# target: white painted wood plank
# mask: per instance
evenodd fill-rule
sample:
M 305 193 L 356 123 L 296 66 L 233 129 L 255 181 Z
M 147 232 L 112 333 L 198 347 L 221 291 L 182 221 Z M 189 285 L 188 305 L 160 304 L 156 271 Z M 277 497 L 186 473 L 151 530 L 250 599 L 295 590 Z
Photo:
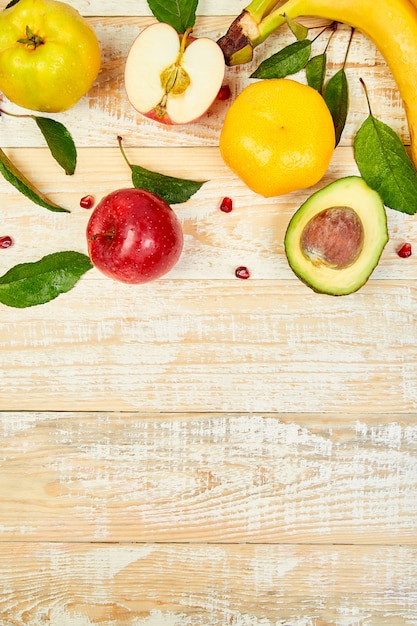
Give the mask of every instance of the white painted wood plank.
M 127 100 L 123 81 L 124 63 L 131 45 L 141 28 L 152 22 L 152 18 L 93 18 L 90 23 L 95 27 L 102 49 L 102 69 L 96 82 L 88 94 L 74 107 L 68 111 L 50 116 L 65 124 L 72 134 L 77 145 L 87 147 L 114 146 L 118 134 L 128 138 L 131 143 L 137 146 L 217 146 L 223 119 L 230 102 L 216 102 L 207 114 L 196 123 L 169 127 L 152 122 L 136 112 Z M 397 87 L 383 59 L 373 44 L 359 33 L 355 33 L 346 67 L 350 90 L 350 109 L 341 144 L 351 147 L 354 135 L 368 113 L 364 91 L 359 81 L 360 77 L 365 81 L 370 95 L 374 115 L 391 126 L 400 136 L 404 143 L 409 143 L 409 134 L 404 111 Z M 254 59 L 250 64 L 226 69 L 224 82 L 230 86 L 233 99 L 251 80 L 249 76 L 262 60 L 294 40 L 288 29 L 282 28 L 256 50 Z M 39 132 L 32 120 L 18 120 L 3 115 L 0 119 L 1 147 L 33 147 L 45 145 Z M 336 72 L 342 64 L 350 33 L 350 28 L 340 26 L 328 51 L 329 59 L 328 78 Z M 225 18 L 208 17 L 200 19 L 196 27 L 196 34 L 217 39 L 226 29 L 228 22 Z M 324 34 L 314 43 L 313 52 L 322 52 L 327 38 Z M 25 112 L 5 101 L 4 108 L 13 112 Z M 293 78 L 305 83 L 305 72 L 297 73 Z M 317 35 L 320 29 L 316 29 L 311 36 Z
M 93 273 L 89 280 L 81 281 L 73 291 L 43 306 L 26 309 L 3 309 L 0 324 L 1 373 L 0 386 L 0 409 L 5 410 L 101 410 L 210 411 L 390 411 L 411 412 L 417 410 L 416 309 L 415 284 L 398 281 L 373 281 L 352 297 L 332 298 L 315 294 L 295 281 L 204 281 L 194 280 L 152 283 L 136 289 L 95 278 Z
M 286 264 L 282 244 L 286 223 L 307 192 L 268 201 L 248 192 L 223 165 L 218 154 L 218 137 L 228 103 L 218 103 L 198 123 L 179 128 L 164 128 L 135 115 L 122 88 L 124 60 L 137 32 L 153 21 L 146 0 L 97 1 L 77 0 L 72 4 L 87 16 L 99 36 L 103 54 L 101 74 L 89 94 L 68 112 L 55 116 L 69 127 L 79 148 L 79 168 L 74 178 L 65 177 L 52 162 L 32 121 L 0 117 L 1 145 L 40 187 L 73 210 L 69 216 L 53 215 L 27 201 L 0 179 L 2 234 L 13 234 L 16 245 L 0 254 L 0 274 L 16 263 L 69 247 L 85 251 L 84 230 L 89 213 L 79 208 L 79 197 L 89 192 L 98 197 L 131 181 L 115 144 L 120 133 L 133 160 L 175 175 L 209 175 L 210 180 L 193 200 L 177 208 L 187 237 L 184 257 L 169 277 L 138 289 L 114 283 L 92 270 L 72 292 L 47 305 L 21 311 L 0 307 L 0 621 L 3 626 L 244 626 L 319 626 L 409 626 L 417 623 L 416 569 L 417 379 L 416 256 L 400 261 L 394 249 L 403 240 L 417 241 L 417 220 L 388 211 L 391 241 L 369 283 L 354 296 L 335 299 L 314 294 L 296 280 Z M 323 182 L 356 171 L 351 149 L 353 136 L 368 112 L 359 76 L 367 83 L 375 115 L 392 126 L 406 144 L 410 139 L 399 94 L 380 54 L 368 40 L 356 33 L 347 64 L 352 103 L 342 143 Z M 246 3 L 236 0 L 200 0 L 195 32 L 217 39 Z M 234 97 L 249 81 L 249 74 L 262 60 L 294 39 L 283 29 L 257 50 L 252 65 L 225 70 Z M 350 30 L 341 26 L 330 50 L 329 76 L 341 67 Z M 231 215 L 220 215 L 217 204 L 225 193 L 232 195 L 236 206 Z M 232 271 L 241 262 L 251 267 L 252 279 L 237 282 Z
M 4 625 L 57 626 L 166 626 L 284 626 L 314 626 L 321 624 L 340 626 L 410 626 L 417 622 L 416 566 L 417 552 L 415 548 L 404 546 L 253 546 L 243 545 L 229 546 L 132 544 L 84 546 L 77 544 L 29 544 L 9 543 L 0 547 L 0 611 Z
M 321 544 L 325 555 L 325 544 L 406 544 L 417 546 L 417 424 L 415 415 L 323 414 L 187 414 L 107 413 L 0 413 L 1 452 L 0 457 L 0 541 L 42 541 L 173 542 Z M 257 567 L 262 568 L 262 560 L 257 560 Z
M 116 3 L 111 0 L 71 0 L 70 4 L 80 12 L 83 16 L 113 16 L 117 15 L 124 16 L 152 16 L 147 0 L 118 0 Z M 204 0 L 199 0 L 197 11 L 197 15 L 221 15 L 234 16 L 239 14 L 240 12 L 248 3 L 243 0 Z M 6 7 L 10 0 L 0 0 L 0 9 Z
M 283 244 L 286 229 L 293 213 L 312 192 L 340 177 L 359 174 L 350 148 L 337 148 L 328 171 L 322 181 L 312 188 L 274 198 L 266 199 L 250 191 L 224 164 L 217 148 L 170 148 L 162 151 L 157 148 L 134 148 L 128 136 L 125 142 L 125 149 L 132 162 L 165 174 L 208 181 L 189 201 L 173 207 L 180 219 L 185 235 L 184 252 L 178 265 L 162 280 L 183 279 L 224 279 L 235 280 L 234 269 L 242 264 L 249 267 L 253 279 L 264 279 L 297 281 L 286 261 Z M 80 199 L 87 193 L 92 194 L 97 202 L 108 192 L 132 185 L 130 171 L 117 148 L 100 149 L 79 149 L 77 171 L 73 177 L 66 176 L 54 162 L 47 149 L 6 149 L 7 154 L 15 163 L 37 186 L 54 200 L 70 210 L 70 214 L 55 214 L 36 205 L 19 193 L 4 179 L 0 177 L 0 199 L 4 215 L 1 234 L 8 234 L 16 240 L 14 246 L 3 251 L 0 260 L 0 275 L 16 263 L 36 260 L 48 252 L 71 249 L 87 252 L 85 231 L 90 212 L 80 207 Z M 396 249 L 403 241 L 417 241 L 417 219 L 387 208 L 390 240 L 371 279 L 414 280 L 417 275 L 417 254 L 403 260 L 397 256 Z M 93 277 L 97 299 L 104 298 L 109 280 L 94 271 L 85 277 L 89 282 Z M 234 201 L 234 210 L 227 215 L 218 209 L 223 195 L 229 195 Z M 129 293 L 133 296 L 140 293 L 140 288 L 131 287 Z M 334 303 L 329 299 L 329 314 Z M 239 283 L 243 294 L 245 285 Z

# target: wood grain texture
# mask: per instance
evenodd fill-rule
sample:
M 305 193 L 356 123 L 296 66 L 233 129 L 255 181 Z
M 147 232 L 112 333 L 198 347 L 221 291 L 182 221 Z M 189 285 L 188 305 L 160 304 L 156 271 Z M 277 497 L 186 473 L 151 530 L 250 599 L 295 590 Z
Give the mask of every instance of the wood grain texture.
M 191 200 L 175 207 L 185 232 L 185 252 L 171 274 L 152 284 L 135 287 L 114 283 L 93 269 L 70 292 L 41 307 L 19 310 L 0 305 L 0 626 L 417 626 L 417 255 L 400 260 L 395 249 L 406 240 L 417 246 L 417 219 L 387 209 L 390 240 L 370 281 L 354 295 L 338 298 L 315 294 L 296 279 L 284 258 L 283 239 L 291 215 L 312 191 L 328 182 L 357 172 L 352 149 L 353 137 L 368 112 L 360 77 L 366 81 L 374 115 L 391 126 L 407 146 L 410 139 L 400 95 L 381 55 L 370 41 L 355 31 L 346 66 L 350 90 L 349 115 L 343 137 L 324 179 L 315 188 L 268 200 L 252 193 L 226 168 L 219 155 L 218 138 L 229 102 L 216 102 L 202 120 L 184 127 L 164 127 L 142 118 L 129 105 L 123 87 L 123 67 L 128 50 L 140 30 L 153 21 L 146 0 L 76 0 L 72 3 L 97 31 L 102 51 L 102 69 L 90 92 L 71 110 L 54 116 L 71 131 L 79 151 L 76 175 L 66 177 L 54 162 L 32 120 L 0 116 L 0 146 L 40 189 L 72 212 L 58 215 L 36 206 L 0 178 L 1 235 L 11 234 L 15 245 L 0 252 L 0 275 L 19 262 L 33 261 L 50 252 L 69 249 L 86 252 L 85 229 L 90 214 L 79 206 L 80 197 L 90 192 L 97 201 L 111 190 L 131 185 L 130 173 L 116 145 L 120 134 L 131 161 L 167 174 L 209 180 Z M 240 0 L 199 0 L 195 34 L 218 38 L 247 2 Z M 295 39 L 284 27 L 257 49 L 252 64 L 225 70 L 233 98 L 250 82 L 249 75 L 264 58 Z M 328 78 L 342 67 L 351 29 L 340 25 L 329 46 Z M 232 196 L 235 209 L 227 216 L 218 210 L 223 195 Z M 243 282 L 233 276 L 237 265 L 248 265 L 252 278 Z M 310 18 L 303 20 L 316 36 L 325 23 Z M 323 51 L 329 34 L 325 32 L 314 42 L 313 52 Z M 13 112 L 24 112 L 3 99 L 1 105 Z M 306 81 L 302 71 L 293 78 Z
M 216 281 L 215 291 L 211 281 L 164 281 L 135 291 L 92 279 L 83 282 L 66 297 L 62 297 L 42 308 L 5 311 L 0 322 L 2 365 L 0 392 L 2 410 L 68 410 L 72 408 L 84 410 L 256 411 L 385 411 L 414 412 L 417 405 L 417 361 L 410 357 L 416 350 L 416 288 L 406 281 L 373 281 L 351 298 L 333 300 L 311 293 L 296 281 L 247 281 L 243 286 L 238 280 Z M 98 297 L 105 290 L 106 298 Z
M 110 0 L 72 0 L 71 5 L 79 11 L 83 16 L 112 16 L 116 15 L 125 16 L 152 16 L 147 0 L 118 0 L 117 4 Z M 197 14 L 206 16 L 217 15 L 222 15 L 235 16 L 244 8 L 245 4 L 244 0 L 228 0 L 225 2 L 222 0 L 199 0 L 197 10 Z M 10 0 L 0 0 L 0 8 L 6 7 Z
M 351 147 L 337 148 L 324 178 L 313 187 L 275 198 L 263 198 L 250 190 L 224 165 L 217 147 L 171 148 L 135 148 L 127 137 L 123 145 L 131 162 L 165 174 L 206 181 L 197 193 L 186 202 L 173 206 L 181 222 L 185 236 L 184 252 L 180 262 L 164 280 L 179 279 L 234 279 L 233 269 L 242 264 L 250 266 L 253 278 L 295 280 L 286 260 L 283 243 L 286 229 L 293 214 L 309 195 L 326 184 L 341 177 L 359 174 Z M 0 259 L 0 268 L 6 268 L 18 262 L 32 261 L 47 250 L 52 251 L 73 247 L 84 253 L 87 248 L 85 231 L 90 212 L 80 207 L 80 198 L 86 194 L 92 194 L 96 203 L 105 195 L 115 189 L 132 186 L 131 173 L 117 148 L 82 148 L 78 150 L 78 167 L 75 176 L 66 176 L 54 162 L 48 150 L 40 148 L 25 149 L 9 148 L 5 152 L 36 186 L 53 200 L 69 210 L 71 214 L 54 214 L 32 203 L 1 177 L 0 182 L 0 201 L 4 209 L 3 229 L 8 229 L 16 244 L 3 253 Z M 417 236 L 417 219 L 388 208 L 387 213 L 390 240 L 373 275 L 373 279 L 413 279 L 417 274 L 417 256 L 402 260 L 396 253 L 397 247 L 406 240 L 414 241 Z M 219 207 L 224 194 L 232 197 L 234 210 L 228 214 L 221 212 Z M 85 280 L 99 279 L 98 272 L 87 275 Z M 140 292 L 140 288 L 129 288 L 131 294 Z
M 417 544 L 417 428 L 415 417 L 398 414 L 330 414 L 318 417 L 306 414 L 214 414 L 82 413 L 19 413 L 0 413 L 0 435 L 3 441 L 0 459 L 0 491 L 3 495 L 0 513 L 0 538 L 4 541 L 104 541 L 111 542 L 314 543 L 362 543 Z
M 50 116 L 64 123 L 71 132 L 78 147 L 116 146 L 117 133 L 127 138 L 133 146 L 217 146 L 221 127 L 229 102 L 215 102 L 206 115 L 197 122 L 184 126 L 168 126 L 159 125 L 138 114 L 129 103 L 124 90 L 124 63 L 130 47 L 140 30 L 154 21 L 152 17 L 127 18 L 123 17 L 93 18 L 89 20 L 98 35 L 102 51 L 102 67 L 98 78 L 89 93 L 68 111 Z M 366 99 L 359 78 L 364 80 L 371 95 L 372 107 L 375 116 L 390 124 L 406 144 L 409 143 L 409 134 L 403 107 L 396 85 L 381 55 L 372 43 L 359 32 L 355 32 L 346 65 L 350 91 L 350 104 L 348 117 L 341 144 L 350 147 L 355 133 L 368 114 Z M 226 68 L 224 82 L 230 86 L 233 99 L 252 79 L 248 78 L 261 61 L 294 40 L 294 36 L 283 26 L 263 44 L 257 48 L 252 62 L 238 67 Z M 45 145 L 33 120 L 18 120 L 4 115 L 1 119 L 1 145 L 8 147 L 29 147 Z M 329 59 L 327 77 L 331 77 L 343 63 L 350 35 L 350 28 L 340 24 L 337 32 L 333 37 L 328 50 Z M 232 19 L 223 17 L 200 17 L 196 23 L 195 34 L 216 39 L 224 33 Z M 323 52 L 330 34 L 325 31 L 312 45 L 313 54 Z M 311 38 L 319 34 L 326 22 L 311 18 L 303 21 L 312 27 Z M 24 112 L 6 101 L 3 107 L 12 112 Z M 292 77 L 305 83 L 305 72 L 301 71 Z
M 90 271 L 71 292 L 44 306 L 18 310 L 1 306 L 0 345 L 2 352 L 2 375 L 0 379 L 0 407 L 4 410 L 32 409 L 41 410 L 114 410 L 287 411 L 415 411 L 417 403 L 415 351 L 417 347 L 415 283 L 417 256 L 400 260 L 395 249 L 403 241 L 417 238 L 417 220 L 395 211 L 388 211 L 390 239 L 380 263 L 365 288 L 345 299 L 315 294 L 297 280 L 287 264 L 282 244 L 291 215 L 312 190 L 266 200 L 249 191 L 225 167 L 216 147 L 159 149 L 131 147 L 128 139 L 125 146 L 132 161 L 164 173 L 209 180 L 191 200 L 175 207 L 185 230 L 185 249 L 180 263 L 159 282 L 134 288 L 111 281 L 95 270 Z M 73 248 L 86 253 L 85 229 L 90 212 L 79 207 L 79 200 L 87 191 L 98 199 L 113 189 L 130 185 L 130 173 L 117 148 L 80 149 L 78 174 L 71 178 L 60 172 L 46 149 L 8 149 L 10 157 L 45 193 L 71 210 L 69 215 L 54 214 L 29 202 L 4 181 L 0 181 L 0 198 L 14 208 L 6 212 L 3 226 L 15 239 L 14 246 L 1 254 L 2 273 L 16 263 L 36 260 L 46 253 Z M 323 183 L 357 171 L 351 148 L 338 148 Z M 218 209 L 223 193 L 233 196 L 235 209 L 226 215 Z M 249 281 L 236 280 L 233 270 L 240 265 L 247 265 L 252 273 Z
M 175 545 L 137 544 L 84 546 L 79 544 L 27 544 L 15 543 L 0 547 L 0 614 L 3 626 L 156 626 L 358 626 L 411 626 L 417 622 L 417 597 L 415 583 L 417 575 L 417 549 L 409 546 L 394 548 L 390 546 L 234 545 Z M 11 572 L 10 561 L 16 564 Z

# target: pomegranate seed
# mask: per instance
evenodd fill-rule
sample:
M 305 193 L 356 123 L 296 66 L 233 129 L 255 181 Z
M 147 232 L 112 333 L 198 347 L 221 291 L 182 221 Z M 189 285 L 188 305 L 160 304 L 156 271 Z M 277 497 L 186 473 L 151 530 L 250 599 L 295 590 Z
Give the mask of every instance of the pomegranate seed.
M 223 85 L 220 89 L 217 95 L 217 99 L 223 101 L 227 100 L 229 99 L 231 95 L 231 91 L 229 85 Z
M 92 195 L 87 195 L 83 197 L 82 197 L 80 201 L 80 206 L 83 208 L 88 209 L 92 208 L 92 207 L 94 203 L 94 199 Z
M 224 197 L 220 205 L 220 210 L 226 213 L 228 213 L 232 211 L 233 207 L 233 203 L 231 198 L 229 197 Z
M 0 247 L 2 248 L 6 248 L 10 247 L 13 243 L 13 241 L 11 237 L 9 236 L 4 236 L 0 237 Z
M 247 267 L 243 266 L 239 266 L 235 271 L 235 276 L 238 278 L 243 279 L 247 279 L 250 277 L 250 273 Z
M 399 257 L 404 258 L 410 257 L 412 254 L 412 247 L 410 243 L 404 243 L 397 249 L 397 253 Z

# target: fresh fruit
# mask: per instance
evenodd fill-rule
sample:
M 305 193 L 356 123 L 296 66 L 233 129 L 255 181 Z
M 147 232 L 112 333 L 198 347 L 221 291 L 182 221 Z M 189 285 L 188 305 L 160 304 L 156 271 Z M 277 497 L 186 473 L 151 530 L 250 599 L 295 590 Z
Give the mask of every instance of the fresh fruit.
M 230 87 L 227 83 L 226 85 L 222 85 L 217 95 L 217 100 L 221 101 L 225 101 L 230 99 L 231 95 L 231 91 Z
M 233 210 L 233 201 L 231 198 L 226 196 L 222 200 L 220 204 L 220 209 L 222 212 L 229 213 Z
M 87 237 L 88 249 L 91 261 L 102 273 L 116 280 L 127 283 L 144 283 L 159 278 L 168 272 L 179 260 L 183 246 L 183 235 L 180 223 L 172 208 L 158 196 L 145 190 L 134 188 L 127 188 L 117 190 L 107 195 L 98 203 L 90 217 L 87 227 Z
M 290 266 L 296 275 L 314 291 L 331 295 L 346 295 L 354 292 L 364 285 L 378 263 L 383 250 L 388 240 L 387 219 L 384 205 L 378 193 L 367 186 L 364 180 L 356 175 L 334 181 L 312 195 L 296 212 L 289 223 L 285 237 L 285 251 Z
M 226 164 L 254 191 L 266 197 L 283 194 L 314 185 L 321 179 L 327 169 L 335 147 L 335 138 L 334 127 L 331 115 L 321 95 L 311 87 L 289 79 L 272 79 L 252 83 L 241 92 L 228 109 L 220 135 L 220 152 Z
M 10 247 L 13 243 L 13 239 L 8 235 L 6 235 L 0 237 L 0 248 L 6 248 Z
M 271 11 L 277 2 L 269 0 L 253 0 L 234 21 L 227 32 L 218 42 L 224 52 L 225 60 L 229 66 L 250 61 L 253 54 L 253 48 L 261 43 L 288 19 L 292 19 L 302 16 L 314 16 L 344 23 L 356 28 L 371 39 L 380 51 L 391 70 L 403 100 L 410 130 L 412 159 L 417 167 L 417 143 L 413 141 L 417 134 L 417 101 L 415 95 L 415 88 L 417 81 L 417 0 L 380 0 L 376 8 L 375 0 L 288 0 Z
M 406 242 L 402 244 L 401 245 L 397 250 L 397 255 L 401 258 L 407 258 L 411 256 L 412 254 L 412 247 L 410 243 Z
M 80 206 L 81 208 L 90 209 L 93 207 L 94 203 L 94 197 L 90 194 L 83 196 L 80 200 Z
M 236 268 L 235 272 L 235 276 L 238 278 L 243 279 L 245 280 L 250 278 L 250 273 L 247 267 L 245 266 L 240 266 Z
M 70 108 L 88 91 L 96 78 L 100 67 L 100 49 L 96 34 L 84 18 L 71 6 L 57 0 L 20 0 L 16 4 L 0 12 L 0 89 L 8 99 L 18 105 L 31 110 L 50 112 L 59 112 Z
M 214 40 L 205 37 L 199 38 L 191 38 L 188 31 L 183 35 L 179 35 L 171 25 L 159 22 L 145 28 L 134 41 L 127 58 L 125 68 L 125 87 L 128 98 L 135 109 L 146 116 L 166 124 L 185 124 L 196 120 L 208 110 L 219 92 L 224 77 L 225 65 L 222 51 Z

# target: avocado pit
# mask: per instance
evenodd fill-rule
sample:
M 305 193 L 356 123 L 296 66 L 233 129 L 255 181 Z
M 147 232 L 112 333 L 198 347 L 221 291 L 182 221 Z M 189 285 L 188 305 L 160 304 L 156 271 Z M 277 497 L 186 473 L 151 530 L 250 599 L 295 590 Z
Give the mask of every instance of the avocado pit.
M 323 264 L 334 269 L 343 269 L 350 266 L 359 258 L 364 242 L 364 230 L 362 222 L 359 216 L 350 206 L 332 206 L 321 211 L 311 218 L 304 228 L 301 234 L 300 244 L 304 256 L 314 264 L 319 265 Z

